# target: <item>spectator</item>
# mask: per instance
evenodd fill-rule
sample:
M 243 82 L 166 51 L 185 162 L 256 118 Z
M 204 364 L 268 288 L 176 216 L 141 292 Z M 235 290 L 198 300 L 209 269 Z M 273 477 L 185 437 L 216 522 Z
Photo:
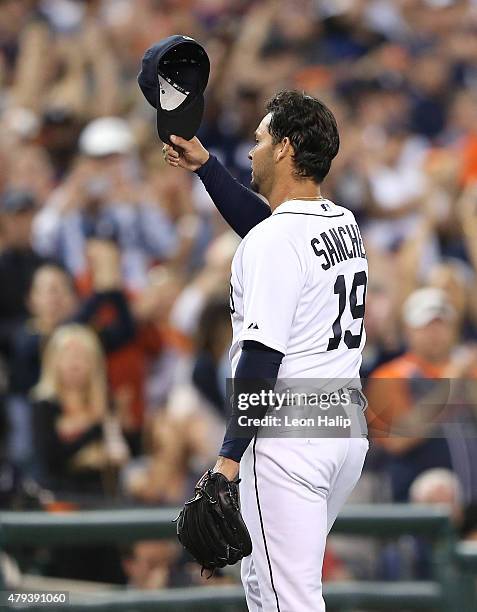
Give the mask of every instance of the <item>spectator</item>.
M 183 364 L 181 381 L 176 382 L 170 393 L 166 407 L 155 415 L 152 422 L 153 432 L 151 455 L 125 471 L 124 478 L 126 491 L 135 498 L 147 502 L 178 503 L 185 495 L 193 480 L 197 479 L 211 461 L 225 429 L 225 379 L 228 374 L 224 372 L 223 359 L 230 343 L 229 312 L 228 303 L 221 300 L 211 300 L 205 307 L 199 323 L 196 346 L 196 355 Z
M 83 302 L 79 301 L 72 279 L 65 270 L 55 264 L 46 264 L 39 268 L 35 274 L 28 302 L 32 317 L 23 324 L 14 337 L 11 365 L 10 395 L 7 402 L 12 426 L 11 442 L 12 452 L 17 461 L 26 462 L 31 458 L 31 423 L 30 406 L 27 400 L 28 393 L 38 381 L 40 373 L 41 355 L 49 337 L 59 325 L 68 321 L 89 324 L 96 330 L 103 348 L 108 355 L 109 362 L 127 345 L 135 338 L 135 327 L 126 298 L 121 289 L 118 253 L 114 246 L 99 242 L 89 244 L 89 254 L 93 272 L 93 293 Z M 110 371 L 114 365 L 108 363 Z M 123 420 L 127 424 L 127 414 Z
M 37 269 L 32 282 L 28 298 L 24 301 L 29 308 L 29 314 L 31 318 L 26 321 L 18 331 L 14 339 L 14 347 L 12 363 L 12 372 L 10 388 L 13 394 L 26 395 L 38 381 L 41 367 L 41 353 L 48 338 L 56 328 L 60 324 L 72 317 L 77 307 L 77 295 L 71 278 L 65 270 L 54 264 L 45 264 Z
M 225 423 L 217 422 L 193 396 L 189 397 L 184 393 L 175 395 L 174 401 L 197 401 L 188 405 L 178 404 L 155 415 L 152 427 L 152 440 L 150 453 L 142 457 L 141 461 L 128 465 L 123 475 L 123 484 L 126 495 L 147 504 L 159 504 L 176 506 L 188 495 L 193 484 L 204 471 L 208 461 L 217 447 L 217 441 L 224 432 Z
M 444 259 L 430 269 L 428 277 L 428 285 L 443 290 L 446 294 L 457 315 L 457 324 L 462 336 L 469 340 L 475 340 L 477 337 L 477 331 L 476 327 L 477 319 L 475 274 L 471 268 L 462 261 L 454 258 L 455 259 Z
M 411 98 L 412 102 L 410 112 L 413 131 L 430 139 L 437 137 L 444 129 L 446 122 L 446 114 L 449 94 L 446 87 L 448 80 L 448 72 L 449 68 L 444 58 L 433 52 L 422 53 L 415 61 L 413 70 L 410 74 L 411 85 L 413 89 Z
M 404 349 L 399 326 L 399 321 L 396 315 L 399 291 L 393 271 L 395 266 L 391 255 L 378 253 L 369 248 L 367 252 L 369 264 L 369 278 L 366 297 L 365 325 L 366 333 L 366 342 L 361 369 L 361 374 L 365 379 L 379 366 L 399 356 Z
M 0 254 L 0 276 L 1 286 L 5 289 L 1 292 L 0 303 L 0 352 L 5 357 L 9 357 L 12 338 L 15 332 L 28 315 L 27 296 L 35 270 L 46 261 L 32 249 L 31 240 L 31 230 L 32 222 L 37 206 L 34 197 L 28 192 L 7 192 L 2 198 L 1 235 L 2 250 Z
M 164 540 L 144 540 L 135 543 L 123 551 L 122 560 L 123 569 L 127 579 L 127 587 L 145 590 L 152 590 L 172 587 L 177 579 L 176 575 L 178 571 L 177 564 L 180 554 L 180 547 L 177 542 Z
M 155 260 L 168 258 L 174 254 L 176 243 L 174 228 L 161 210 L 158 203 L 147 201 L 134 156 L 135 144 L 131 129 L 124 120 L 113 117 L 105 117 L 92 122 L 82 131 L 79 142 L 82 155 L 64 182 L 53 194 L 35 221 L 34 235 L 38 250 L 45 255 L 54 257 L 61 261 L 76 278 L 83 278 L 87 273 L 86 241 L 92 237 L 116 240 L 121 251 L 123 280 L 130 290 L 138 290 L 144 286 L 148 269 Z
M 461 484 L 455 473 L 449 470 L 436 468 L 428 470 L 417 477 L 410 487 L 409 496 L 412 503 L 431 505 L 435 504 L 447 506 L 452 521 L 459 532 L 464 520 L 464 496 Z M 425 538 L 413 538 L 415 573 L 422 578 L 430 578 L 432 574 L 432 544 Z
M 209 302 L 202 313 L 199 323 L 197 337 L 197 351 L 192 373 L 192 381 L 194 386 L 204 400 L 208 401 L 221 417 L 229 416 L 225 405 L 226 393 L 224 372 L 228 374 L 228 351 L 231 340 L 229 321 L 229 303 L 216 299 Z
M 17 191 L 29 193 L 34 199 L 36 206 L 36 213 L 42 207 L 54 188 L 54 171 L 49 159 L 48 154 L 43 147 L 39 146 L 33 142 L 32 138 L 30 143 L 25 137 L 24 142 L 5 142 L 4 147 L 8 152 L 5 165 L 6 179 L 6 187 L 7 191 Z
M 59 494 L 68 492 L 78 495 L 90 493 L 115 493 L 114 471 L 127 459 L 127 448 L 120 433 L 117 420 L 110 411 L 107 393 L 104 357 L 95 333 L 75 323 L 58 328 L 49 341 L 43 358 L 41 378 L 34 391 L 33 422 L 34 440 L 39 471 L 39 480 Z
M 384 137 L 384 146 L 378 151 L 364 154 L 363 161 L 370 188 L 371 198 L 375 205 L 370 211 L 371 219 L 365 227 L 365 234 L 369 243 L 379 249 L 385 251 L 396 249 L 416 224 L 419 212 L 419 203 L 425 192 L 425 177 L 419 165 L 423 154 L 422 147 L 413 142 L 413 137 L 406 128 L 398 126 L 388 129 Z
M 142 359 L 143 367 L 141 379 L 145 379 L 145 400 L 146 420 L 142 423 L 147 426 L 147 417 L 153 415 L 167 403 L 167 399 L 177 377 L 177 370 L 183 359 L 192 352 L 192 342 L 189 336 L 176 327 L 171 320 L 171 313 L 178 298 L 185 285 L 185 279 L 184 275 L 171 266 L 157 266 L 149 272 L 149 283 L 145 290 L 133 301 L 133 309 L 139 330 L 137 348 L 142 349 L 141 356 L 136 356 L 136 364 Z
M 429 504 L 444 504 L 448 506 L 454 523 L 458 525 L 462 522 L 463 516 L 463 494 L 462 487 L 456 475 L 452 471 L 440 468 L 436 468 L 424 472 L 417 477 L 411 485 L 409 492 L 409 498 L 412 503 Z
M 30 319 L 20 328 L 15 337 L 12 364 L 12 375 L 10 389 L 15 394 L 26 394 L 38 382 L 42 350 L 48 338 L 59 324 L 69 321 L 92 325 L 98 334 L 104 350 L 108 353 L 118 350 L 134 338 L 134 325 L 125 296 L 122 292 L 117 250 L 114 246 L 98 241 L 89 245 L 89 257 L 92 264 L 93 276 L 93 293 L 83 302 L 79 301 L 72 279 L 64 269 L 55 264 L 46 264 L 40 267 L 34 275 L 28 300 Z M 101 321 L 101 311 L 105 306 L 109 307 L 109 321 Z
M 403 316 L 408 349 L 403 355 L 379 367 L 373 372 L 366 388 L 369 401 L 368 421 L 374 442 L 387 452 L 386 469 L 390 477 L 394 501 L 407 501 L 412 481 L 426 470 L 434 468 L 452 468 L 451 449 L 452 436 L 447 440 L 440 414 L 451 397 L 447 383 L 438 385 L 438 379 L 462 379 L 475 376 L 476 370 L 475 352 L 465 353 L 454 351 L 456 336 L 456 314 L 443 292 L 434 288 L 422 288 L 413 293 L 405 302 Z

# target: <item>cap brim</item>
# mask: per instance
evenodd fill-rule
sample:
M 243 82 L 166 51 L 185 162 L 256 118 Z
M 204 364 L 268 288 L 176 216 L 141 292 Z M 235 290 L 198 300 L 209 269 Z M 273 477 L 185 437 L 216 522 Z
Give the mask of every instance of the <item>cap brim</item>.
M 416 329 L 421 328 L 426 326 L 435 320 L 452 321 L 454 317 L 451 307 L 447 308 L 443 306 L 438 308 L 431 308 L 423 309 L 420 311 L 412 313 L 408 313 L 405 319 L 405 323 L 410 327 Z
M 165 111 L 158 104 L 157 113 L 157 131 L 160 138 L 165 144 L 172 144 L 170 140 L 170 135 L 176 135 L 188 140 L 192 139 L 196 134 L 200 126 L 204 110 L 204 96 L 200 93 L 196 93 L 194 98 L 183 110 Z

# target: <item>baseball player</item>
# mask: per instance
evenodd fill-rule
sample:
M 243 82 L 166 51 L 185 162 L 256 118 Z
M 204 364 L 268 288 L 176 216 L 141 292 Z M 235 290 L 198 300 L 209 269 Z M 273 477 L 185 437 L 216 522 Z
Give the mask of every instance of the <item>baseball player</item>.
M 197 172 L 223 216 L 243 238 L 233 260 L 230 291 L 233 332 L 233 341 L 230 353 L 234 380 L 313 379 L 314 383 L 336 381 L 336 389 L 359 386 L 361 355 L 365 340 L 363 321 L 368 270 L 366 256 L 358 226 L 352 212 L 326 199 L 319 189 L 340 146 L 336 121 L 330 110 L 317 99 L 291 90 L 277 94 L 267 105 L 267 113 L 256 130 L 256 142 L 249 154 L 252 167 L 252 191 L 238 184 L 197 139 L 170 138 L 175 147 L 165 145 L 163 151 L 167 163 Z M 252 553 L 242 560 L 241 573 L 249 611 L 324 612 L 321 575 L 326 539 L 339 511 L 360 477 L 368 445 L 366 433 L 346 437 L 262 436 L 253 432 L 248 436 L 237 436 L 236 408 L 213 471 L 233 480 L 240 470 L 241 511 L 253 545 Z M 364 410 L 363 402 L 353 400 L 353 409 Z M 271 407 L 264 405 L 261 416 Z M 268 206 L 255 192 L 268 201 Z

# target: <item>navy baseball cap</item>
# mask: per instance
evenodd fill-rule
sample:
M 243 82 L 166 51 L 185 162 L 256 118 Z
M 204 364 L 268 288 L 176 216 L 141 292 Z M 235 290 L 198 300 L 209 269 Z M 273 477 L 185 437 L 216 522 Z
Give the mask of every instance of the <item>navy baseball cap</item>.
M 164 142 L 170 144 L 170 136 L 174 134 L 189 140 L 195 135 L 199 128 L 204 110 L 204 99 L 203 94 L 208 82 L 210 67 L 209 59 L 203 47 L 189 36 L 173 35 L 160 41 L 146 51 L 142 60 L 142 69 L 138 76 L 138 83 L 146 99 L 157 111 L 157 129 L 160 139 Z

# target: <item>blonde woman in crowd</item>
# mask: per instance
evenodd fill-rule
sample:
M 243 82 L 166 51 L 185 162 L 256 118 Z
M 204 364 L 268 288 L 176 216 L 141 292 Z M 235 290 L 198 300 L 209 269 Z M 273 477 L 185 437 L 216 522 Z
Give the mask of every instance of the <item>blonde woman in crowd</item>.
M 118 423 L 109 411 L 104 356 L 95 333 L 87 327 L 76 324 L 68 324 L 57 329 L 47 344 L 43 357 L 40 381 L 34 389 L 33 425 L 37 465 L 41 466 L 40 481 L 54 491 L 62 493 L 70 492 L 96 494 L 113 492 L 115 470 L 126 461 L 128 456 L 127 447 L 121 435 Z

